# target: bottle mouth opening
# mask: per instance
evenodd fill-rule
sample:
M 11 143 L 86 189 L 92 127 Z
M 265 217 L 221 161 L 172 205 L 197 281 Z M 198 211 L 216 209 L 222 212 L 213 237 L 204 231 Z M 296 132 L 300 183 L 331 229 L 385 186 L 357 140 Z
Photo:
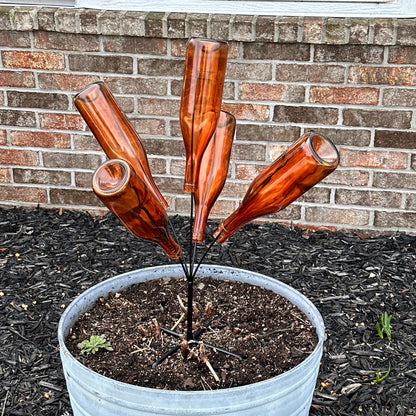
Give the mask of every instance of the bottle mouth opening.
M 331 140 L 320 134 L 312 132 L 309 141 L 311 150 L 315 158 L 322 164 L 328 166 L 337 166 L 340 160 L 339 153 L 337 149 Z
M 93 177 L 93 189 L 100 194 L 108 195 L 112 195 L 117 193 L 124 188 L 129 180 L 130 174 L 130 167 L 126 161 L 119 159 L 113 159 L 106 162 L 98 168 Z
M 103 87 L 105 85 L 102 81 L 98 81 L 88 85 L 77 93 L 74 97 L 75 102 L 80 99 L 90 102 L 93 102 L 99 95 L 100 91 Z

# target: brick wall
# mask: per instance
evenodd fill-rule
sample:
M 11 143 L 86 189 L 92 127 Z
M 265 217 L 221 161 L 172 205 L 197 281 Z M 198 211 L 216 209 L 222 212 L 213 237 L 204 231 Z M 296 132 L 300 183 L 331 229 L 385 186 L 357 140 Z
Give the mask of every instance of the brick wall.
M 73 9 L 1 7 L 0 14 L 0 198 L 3 206 L 37 206 L 103 210 L 90 189 L 91 174 L 106 159 L 73 106 L 73 94 L 95 80 L 105 80 L 143 139 L 157 184 L 170 203 L 171 212 L 188 213 L 189 200 L 182 190 L 184 163 L 184 152 L 178 119 L 186 40 L 193 35 L 229 41 L 230 49 L 226 78 L 223 107 L 237 116 L 237 128 L 228 182 L 214 210 L 216 216 L 224 216 L 236 208 L 251 179 L 306 130 L 312 128 L 333 139 L 341 152 L 341 166 L 322 183 L 273 218 L 283 222 L 317 227 L 348 228 L 365 232 L 396 231 L 416 232 L 416 88 L 416 20 L 209 15 L 199 14 L 125 12 Z

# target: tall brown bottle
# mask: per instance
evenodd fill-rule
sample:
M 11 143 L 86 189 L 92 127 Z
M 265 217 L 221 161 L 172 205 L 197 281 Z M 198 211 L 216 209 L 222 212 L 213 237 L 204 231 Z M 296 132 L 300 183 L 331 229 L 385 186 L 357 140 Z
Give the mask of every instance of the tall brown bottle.
M 193 192 L 201 158 L 210 138 L 215 130 L 220 112 L 228 51 L 228 45 L 223 42 L 205 39 L 193 38 L 188 43 L 187 49 L 180 110 L 180 123 L 186 151 L 186 165 L 184 189 L 187 192 Z
M 97 82 L 88 86 L 77 94 L 74 99 L 75 105 L 98 141 L 106 154 L 111 159 L 123 159 L 128 161 L 154 194 L 160 201 L 165 209 L 169 206 L 161 194 L 156 185 L 151 174 L 145 150 L 141 142 L 140 138 L 123 112 L 120 108 L 108 87 L 102 82 Z
M 221 111 L 217 126 L 214 135 L 210 140 L 202 156 L 200 166 L 196 189 L 194 194 L 195 200 L 195 215 L 193 231 L 193 241 L 203 242 L 208 216 L 215 202 L 223 189 L 227 176 L 230 156 L 234 134 L 236 122 L 233 115 L 224 111 Z
M 168 230 L 168 223 L 166 213 L 164 208 L 159 201 L 149 189 L 147 185 L 135 172 L 129 163 L 124 160 L 118 159 L 111 159 L 106 162 L 97 169 L 93 177 L 93 189 L 95 193 L 102 201 L 120 220 L 133 234 L 139 237 L 157 242 L 165 251 L 170 258 L 176 259 L 181 255 L 182 251 L 178 244 L 171 237 Z
M 240 206 L 226 219 L 220 224 L 214 235 L 219 243 L 222 243 L 245 224 L 258 217 L 279 211 L 287 206 L 333 171 L 339 164 L 339 155 L 337 149 L 330 140 L 319 134 L 310 131 L 307 132 L 274 162 L 257 176 L 251 184 Z

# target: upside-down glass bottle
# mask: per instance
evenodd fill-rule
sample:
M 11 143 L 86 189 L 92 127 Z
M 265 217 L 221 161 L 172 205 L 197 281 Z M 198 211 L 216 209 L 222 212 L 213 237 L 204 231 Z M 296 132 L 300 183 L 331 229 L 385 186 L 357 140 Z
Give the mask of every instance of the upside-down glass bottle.
M 185 192 L 193 192 L 201 158 L 210 138 L 215 130 L 220 112 L 228 51 L 228 45 L 223 42 L 205 39 L 193 38 L 188 43 L 187 48 L 180 109 L 180 122 L 186 153 L 186 164 L 184 188 Z
M 210 140 L 202 156 L 200 166 L 196 189 L 194 193 L 195 201 L 195 216 L 193 230 L 193 241 L 203 242 L 208 216 L 215 202 L 223 189 L 227 176 L 230 156 L 236 123 L 234 116 L 227 112 L 221 111 L 217 126 L 214 134 Z
M 93 179 L 93 189 L 95 193 L 101 200 L 120 220 L 133 234 L 139 237 L 157 242 L 165 251 L 170 258 L 175 259 L 179 258 L 182 252 L 180 247 L 169 234 L 167 216 L 164 208 L 159 201 L 149 189 L 146 183 L 137 175 L 132 167 L 127 161 L 119 159 L 110 159 L 98 168 L 94 174 Z
M 96 82 L 86 87 L 75 96 L 74 103 L 103 149 L 107 156 L 111 159 L 123 159 L 128 161 L 132 166 L 135 171 L 143 180 L 166 209 L 169 206 L 161 194 L 155 183 L 151 174 L 145 150 L 139 136 L 134 129 L 124 113 L 120 108 L 111 92 L 104 82 Z
M 287 206 L 333 171 L 339 164 L 339 154 L 333 143 L 325 137 L 312 131 L 308 131 L 269 166 L 254 179 L 239 207 L 226 219 L 220 224 L 214 235 L 218 242 L 222 243 L 238 230 L 243 225 L 258 217 L 279 211 Z

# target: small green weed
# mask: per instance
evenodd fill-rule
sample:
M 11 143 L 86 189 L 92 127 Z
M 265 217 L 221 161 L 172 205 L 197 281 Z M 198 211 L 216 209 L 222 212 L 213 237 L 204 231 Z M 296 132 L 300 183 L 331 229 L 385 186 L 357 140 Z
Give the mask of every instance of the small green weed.
M 380 322 L 376 323 L 377 330 L 380 337 L 382 340 L 384 337 L 384 332 L 389 340 L 391 340 L 391 328 L 390 323 L 392 316 L 387 314 L 389 313 L 385 312 L 381 315 Z
M 374 380 L 373 381 L 374 384 L 379 382 L 387 378 L 390 373 L 391 369 L 391 367 L 390 362 L 388 368 L 388 369 L 386 373 L 382 376 L 380 370 L 377 370 L 376 375 L 376 379 Z
M 90 339 L 89 340 L 85 340 L 78 344 L 77 343 L 77 347 L 81 350 L 81 354 L 84 354 L 89 355 L 90 353 L 94 354 L 101 348 L 103 348 L 109 351 L 113 351 L 113 349 L 108 341 L 107 342 L 104 335 L 91 335 Z

